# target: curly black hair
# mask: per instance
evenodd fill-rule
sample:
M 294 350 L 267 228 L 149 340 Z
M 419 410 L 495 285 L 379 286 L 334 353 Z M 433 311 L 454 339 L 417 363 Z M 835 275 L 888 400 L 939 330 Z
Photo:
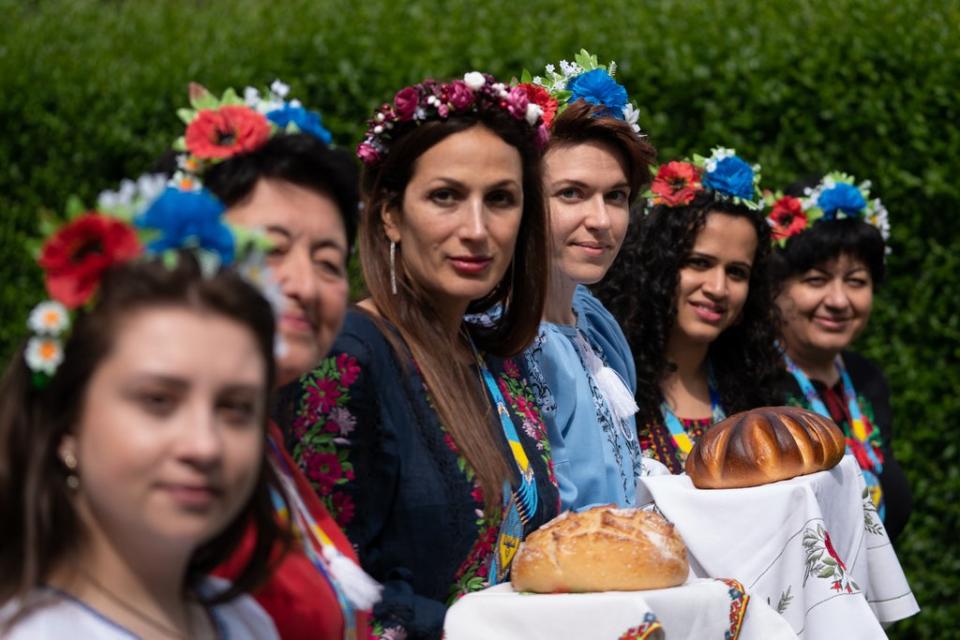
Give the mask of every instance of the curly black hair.
M 777 343 L 778 313 L 773 302 L 768 272 L 770 255 L 770 230 L 762 215 L 742 205 L 716 201 L 710 194 L 701 193 L 687 206 L 673 208 L 657 206 L 646 216 L 631 225 L 621 251 L 604 280 L 594 287 L 596 295 L 619 322 L 631 346 L 637 371 L 637 425 L 652 424 L 661 421 L 660 406 L 663 399 L 660 385 L 673 367 L 666 357 L 666 346 L 676 318 L 677 293 L 680 271 L 691 252 L 697 236 L 704 226 L 708 213 L 717 212 L 742 217 L 750 221 L 757 233 L 758 245 L 751 271 L 748 294 L 740 321 L 726 329 L 710 346 L 708 353 L 716 378 L 722 405 L 728 414 L 762 406 L 780 403 L 776 385 L 782 369 L 781 355 Z

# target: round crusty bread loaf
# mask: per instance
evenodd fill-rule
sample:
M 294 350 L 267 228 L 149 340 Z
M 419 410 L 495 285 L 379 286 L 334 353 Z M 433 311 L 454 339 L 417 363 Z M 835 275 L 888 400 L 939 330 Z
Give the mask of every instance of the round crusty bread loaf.
M 672 587 L 684 583 L 689 571 L 685 545 L 673 526 L 657 513 L 633 509 L 618 509 L 610 505 L 597 507 L 579 513 L 565 512 L 529 535 L 518 550 L 511 569 L 511 582 L 515 590 L 542 593 L 613 591 L 628 591 Z
M 845 440 L 842 432 L 833 421 L 813 412 L 794 407 L 765 407 L 736 414 L 714 425 L 700 438 L 687 458 L 684 468 L 697 488 L 736 488 L 760 485 L 832 468 L 839 463 L 845 453 Z

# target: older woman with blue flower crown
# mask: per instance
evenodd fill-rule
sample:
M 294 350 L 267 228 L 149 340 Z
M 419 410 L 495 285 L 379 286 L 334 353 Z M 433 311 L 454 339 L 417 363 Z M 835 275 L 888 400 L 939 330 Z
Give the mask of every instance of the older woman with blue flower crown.
M 781 365 L 775 342 L 775 315 L 767 277 L 770 230 L 760 211 L 759 167 L 751 166 L 729 149 L 715 148 L 709 157 L 694 156 L 692 161 L 673 161 L 660 166 L 652 183 L 648 214 L 626 238 L 621 254 L 596 292 L 622 325 L 637 364 L 637 421 L 642 453 L 663 463 L 674 473 L 680 473 L 692 445 L 711 425 L 732 413 L 776 403 L 775 385 Z
M 630 205 L 637 201 L 651 180 L 649 167 L 655 156 L 654 148 L 642 137 L 636 124 L 636 107 L 628 101 L 626 90 L 614 78 L 615 64 L 600 65 L 595 57 L 582 50 L 573 63 L 561 61 L 559 71 L 551 64 L 544 75 L 518 85 L 549 114 L 551 137 L 544 158 L 544 188 L 551 216 L 551 273 L 545 310 L 536 342 L 526 353 L 548 429 L 564 508 L 579 509 L 592 505 L 614 503 L 622 507 L 635 506 L 636 478 L 642 473 L 642 458 L 636 434 L 634 393 L 635 369 L 629 346 L 616 320 L 586 288 L 602 280 L 621 248 L 630 220 Z
M 772 266 L 772 275 L 782 322 L 782 342 L 788 375 L 784 380 L 783 401 L 809 409 L 834 420 L 845 432 L 848 451 L 855 456 L 867 483 L 870 498 L 892 541 L 903 531 L 911 511 L 911 496 L 906 477 L 894 456 L 890 390 L 879 366 L 849 349 L 852 342 L 866 329 L 872 308 L 874 290 L 884 280 L 886 244 L 889 234 L 887 212 L 878 198 L 871 199 L 869 182 L 857 183 L 852 176 L 837 172 L 828 174 L 815 184 L 795 184 L 784 197 L 770 197 L 773 207 L 768 218 L 775 245 Z

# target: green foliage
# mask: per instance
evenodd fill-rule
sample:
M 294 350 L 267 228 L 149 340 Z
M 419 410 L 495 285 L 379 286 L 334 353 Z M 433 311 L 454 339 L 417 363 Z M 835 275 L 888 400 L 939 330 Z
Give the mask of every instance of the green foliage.
M 428 76 L 447 77 L 480 68 L 507 79 L 586 49 L 619 64 L 618 76 L 640 106 L 640 122 L 665 159 L 701 152 L 722 144 L 761 164 L 767 186 L 779 188 L 799 177 L 837 168 L 873 181 L 873 190 L 890 209 L 893 234 L 889 281 L 879 290 L 875 315 L 860 348 L 884 366 L 894 391 L 897 437 L 895 448 L 915 491 L 915 513 L 897 549 L 924 612 L 892 628 L 897 638 L 957 637 L 955 622 L 960 619 L 960 505 L 960 366 L 960 227 L 955 220 L 960 213 L 960 49 L 957 45 L 960 6 L 952 0 L 725 0 L 487 1 L 451 0 L 370 1 L 167 0 L 163 2 L 87 0 L 0 1 L 0 238 L 0 354 L 10 354 L 23 333 L 26 314 L 43 293 L 26 241 L 37 234 L 42 210 L 61 212 L 70 193 L 87 202 L 123 177 L 139 175 L 184 131 L 176 110 L 188 107 L 187 82 L 197 80 L 219 96 L 228 86 L 263 85 L 278 77 L 292 84 L 292 95 L 321 110 L 335 139 L 350 147 L 358 141 L 371 110 L 399 88 Z

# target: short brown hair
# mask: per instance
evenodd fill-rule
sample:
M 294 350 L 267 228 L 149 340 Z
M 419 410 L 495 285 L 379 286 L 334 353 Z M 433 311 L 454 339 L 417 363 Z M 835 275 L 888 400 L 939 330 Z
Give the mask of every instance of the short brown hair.
M 548 148 L 571 146 L 593 141 L 606 143 L 617 151 L 626 165 L 627 178 L 630 189 L 630 200 L 632 205 L 652 180 L 651 166 L 656 160 L 656 150 L 647 140 L 634 131 L 632 126 L 625 121 L 608 116 L 604 107 L 590 104 L 583 100 L 578 100 L 569 106 L 553 120 Z

